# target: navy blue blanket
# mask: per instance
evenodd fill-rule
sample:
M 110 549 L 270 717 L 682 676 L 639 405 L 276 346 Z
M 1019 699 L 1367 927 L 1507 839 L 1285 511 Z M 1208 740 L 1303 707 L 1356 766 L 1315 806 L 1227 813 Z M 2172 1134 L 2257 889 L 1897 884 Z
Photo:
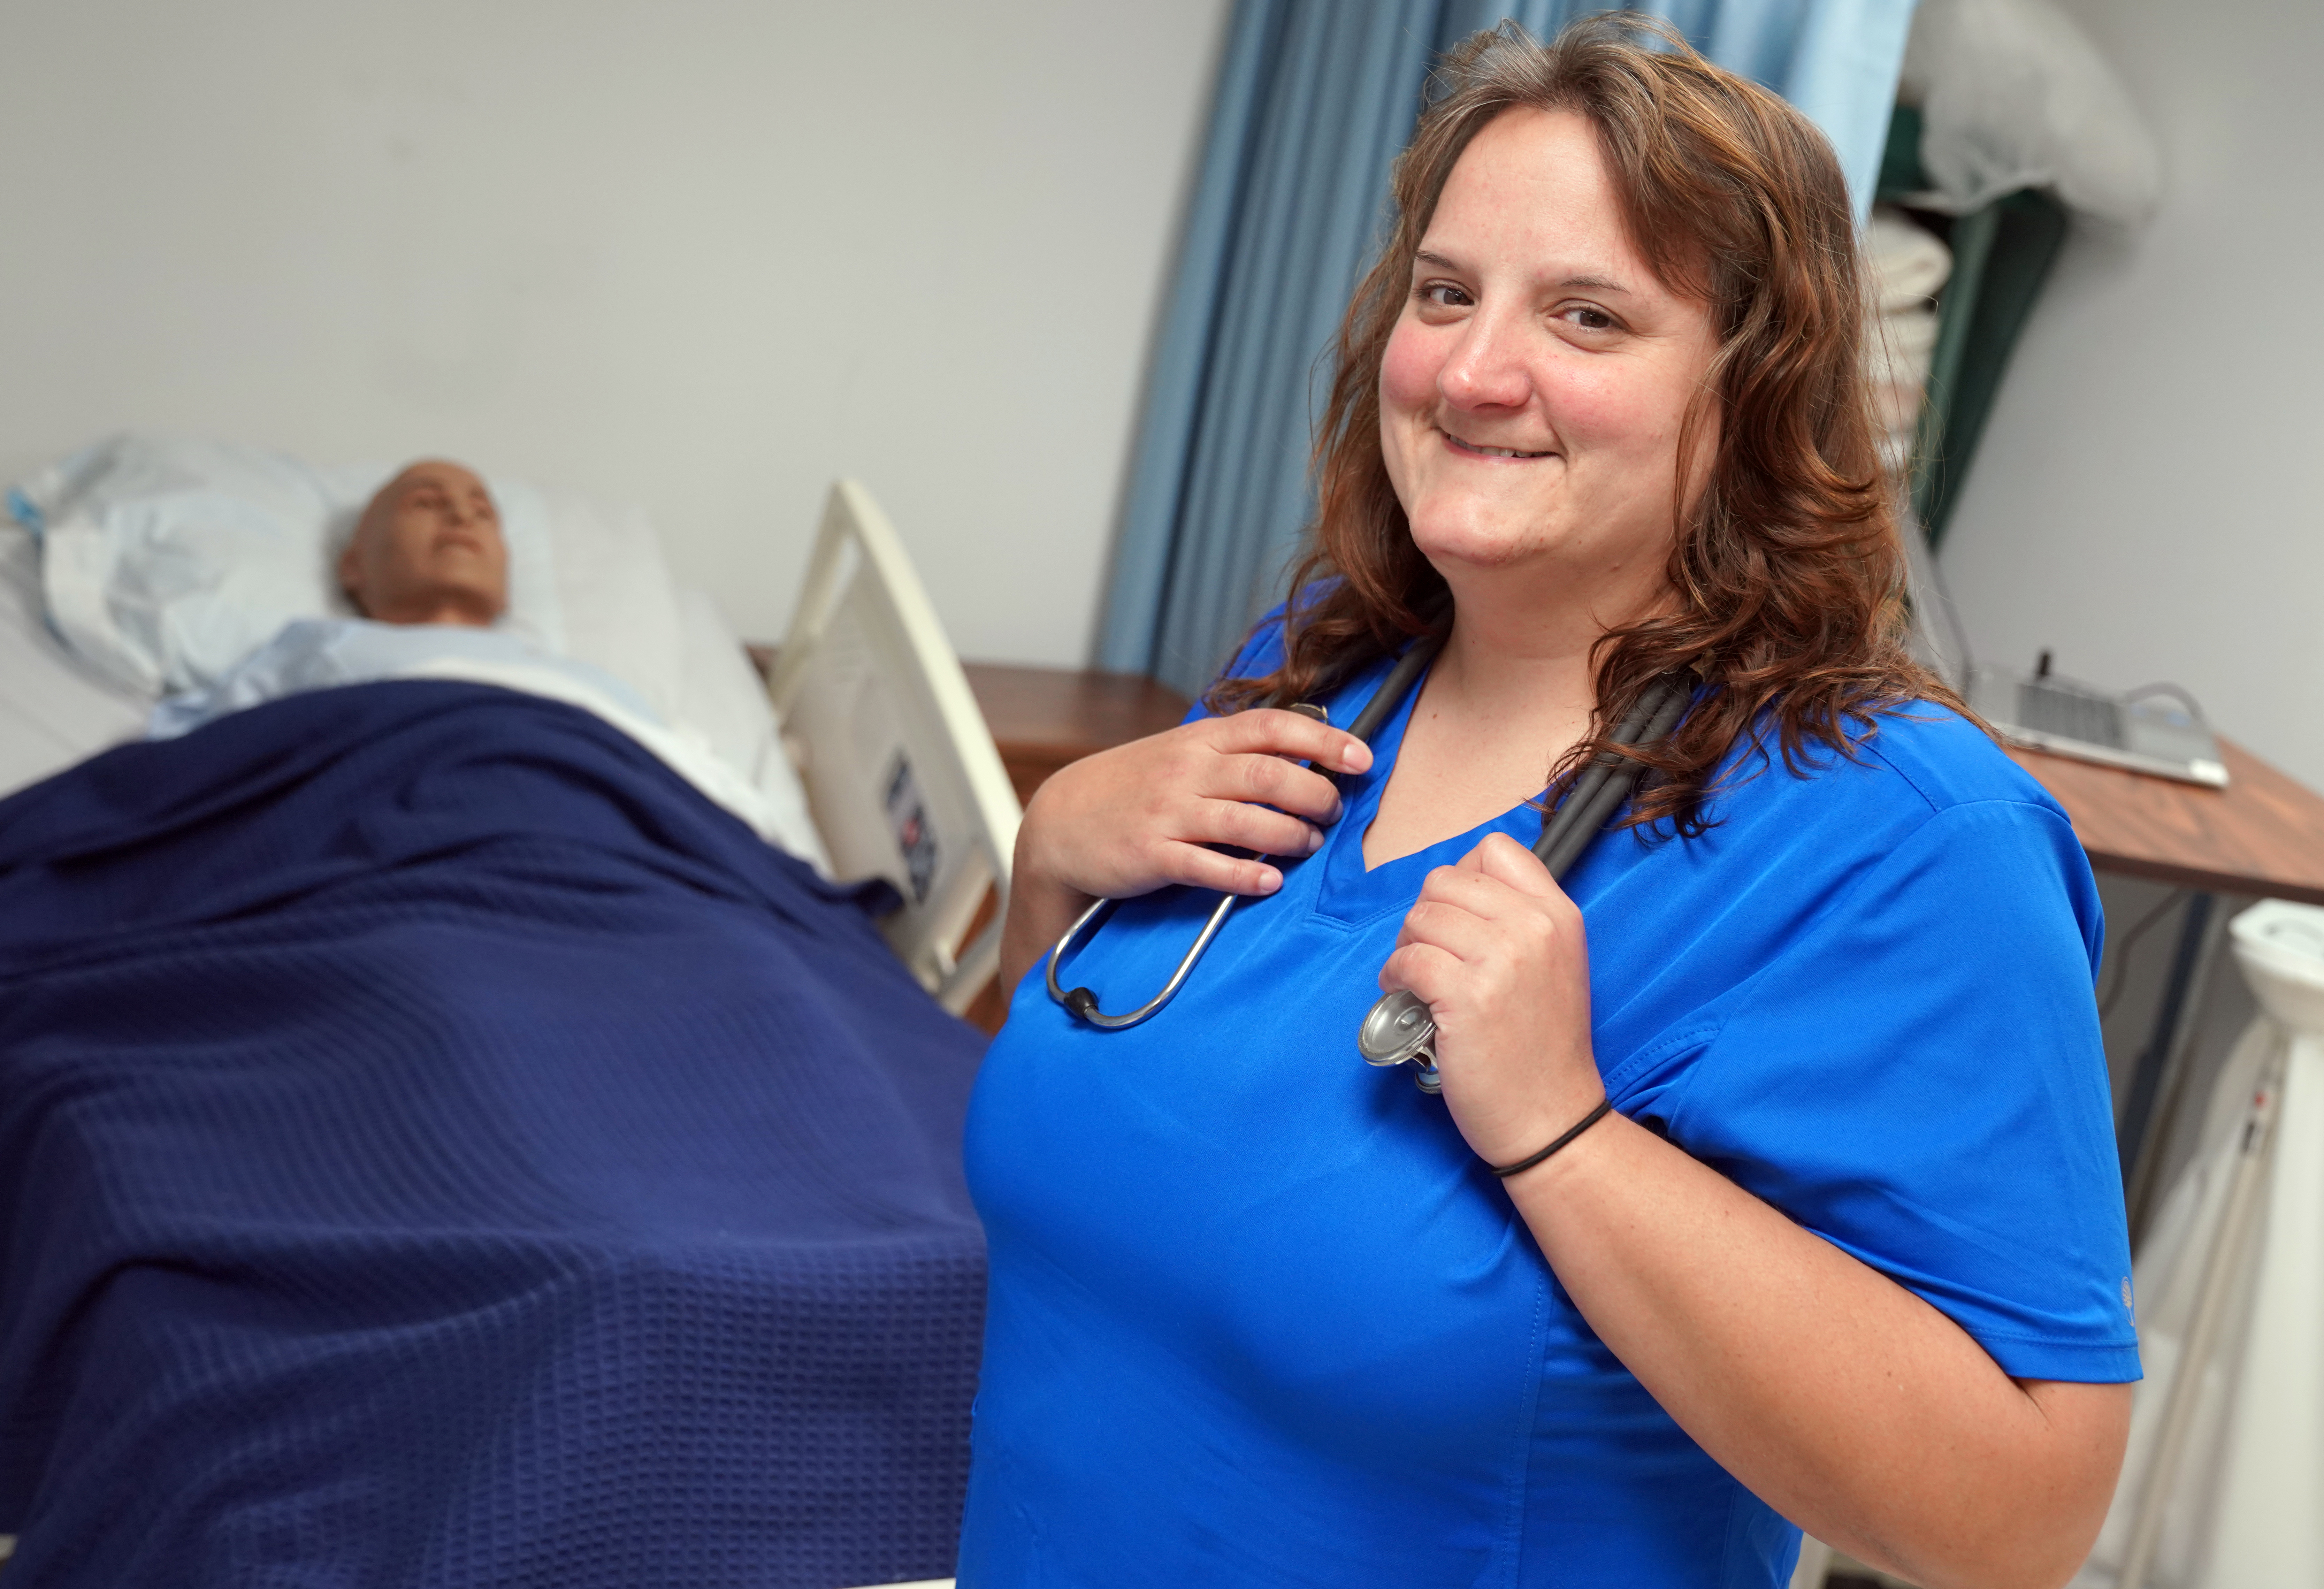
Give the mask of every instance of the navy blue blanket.
M 227 718 L 178 742 L 119 748 L 0 805 L 0 1530 L 23 1536 L 6 1589 L 48 1585 L 840 1585 L 950 1574 L 983 1302 L 983 1246 L 960 1178 L 957 1134 L 982 1039 L 937 1009 L 894 961 L 854 899 L 764 845 L 621 734 L 576 709 L 475 685 L 400 681 L 299 696 Z

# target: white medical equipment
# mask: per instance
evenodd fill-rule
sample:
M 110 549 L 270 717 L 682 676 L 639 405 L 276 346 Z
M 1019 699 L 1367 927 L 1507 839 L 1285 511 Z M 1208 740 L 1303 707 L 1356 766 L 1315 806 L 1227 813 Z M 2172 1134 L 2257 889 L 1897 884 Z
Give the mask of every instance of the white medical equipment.
M 2194 1158 L 2167 1196 L 2134 1265 L 2141 1353 L 2147 1378 L 2138 1388 L 2125 1466 L 2103 1530 L 2073 1589 L 2202 1589 L 2324 1583 L 2324 909 L 2267 900 L 2237 915 L 2229 928 L 2236 957 L 2263 1011 L 2231 1053 L 2215 1086 Z

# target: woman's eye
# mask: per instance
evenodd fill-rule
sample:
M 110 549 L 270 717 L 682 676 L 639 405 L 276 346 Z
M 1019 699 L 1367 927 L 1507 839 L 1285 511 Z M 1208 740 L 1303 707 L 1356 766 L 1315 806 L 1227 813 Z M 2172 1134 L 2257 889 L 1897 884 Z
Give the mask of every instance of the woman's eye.
M 1416 295 L 1424 302 L 1435 307 L 1468 307 L 1473 301 L 1462 289 L 1452 283 L 1435 282 L 1420 284 Z
M 1618 323 L 1610 314 L 1595 305 L 1582 304 L 1571 306 L 1560 313 L 1578 328 L 1589 331 L 1604 331 L 1618 328 Z

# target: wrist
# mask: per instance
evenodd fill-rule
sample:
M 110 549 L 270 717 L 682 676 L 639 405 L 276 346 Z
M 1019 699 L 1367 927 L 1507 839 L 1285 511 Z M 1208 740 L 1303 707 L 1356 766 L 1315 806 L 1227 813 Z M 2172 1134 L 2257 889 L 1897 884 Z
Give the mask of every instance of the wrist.
M 1598 1103 L 1580 1115 L 1573 1123 L 1547 1141 L 1545 1144 L 1522 1157 L 1507 1162 L 1488 1164 L 1492 1175 L 1505 1180 L 1536 1170 L 1571 1147 L 1593 1127 L 1598 1125 L 1613 1112 L 1610 1097 L 1601 1095 Z
M 1570 1208 L 1587 1201 L 1586 1187 L 1605 1165 L 1623 1157 L 1622 1139 L 1638 1128 L 1619 1108 L 1610 1108 L 1550 1158 L 1521 1172 L 1497 1178 L 1508 1194 L 1531 1204 L 1537 1200 Z M 1528 1155 L 1555 1139 L 1554 1134 L 1527 1150 Z
M 1497 1096 L 1474 1098 L 1463 1092 L 1461 1113 L 1462 1129 L 1472 1150 L 1489 1165 L 1505 1165 L 1532 1154 L 1572 1126 L 1608 1095 L 1595 1062 L 1585 1050 L 1577 1062 L 1546 1066 L 1523 1080 L 1513 1082 Z

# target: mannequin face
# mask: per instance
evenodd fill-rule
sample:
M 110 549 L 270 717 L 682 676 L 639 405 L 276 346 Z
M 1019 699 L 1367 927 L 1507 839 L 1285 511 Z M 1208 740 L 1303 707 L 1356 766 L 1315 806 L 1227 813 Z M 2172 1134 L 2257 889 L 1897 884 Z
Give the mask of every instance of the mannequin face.
M 480 477 L 462 466 L 429 459 L 407 467 L 378 493 L 365 510 L 338 567 L 341 583 L 360 612 L 375 621 L 395 624 L 460 624 L 484 627 L 496 620 L 507 605 L 507 558 L 496 506 Z
M 1475 134 L 1449 177 L 1413 265 L 1412 290 L 1385 353 L 1379 390 L 1385 466 L 1419 548 L 1457 590 L 1480 577 L 1539 582 L 1545 593 L 1580 597 L 1609 624 L 1660 597 L 1678 506 L 1677 448 L 1683 416 L 1707 380 L 1719 343 L 1706 305 L 1662 283 L 1635 248 L 1592 125 L 1578 113 L 1521 108 L 1505 112 Z M 1698 475 L 1706 474 L 1716 430 L 1697 446 Z

